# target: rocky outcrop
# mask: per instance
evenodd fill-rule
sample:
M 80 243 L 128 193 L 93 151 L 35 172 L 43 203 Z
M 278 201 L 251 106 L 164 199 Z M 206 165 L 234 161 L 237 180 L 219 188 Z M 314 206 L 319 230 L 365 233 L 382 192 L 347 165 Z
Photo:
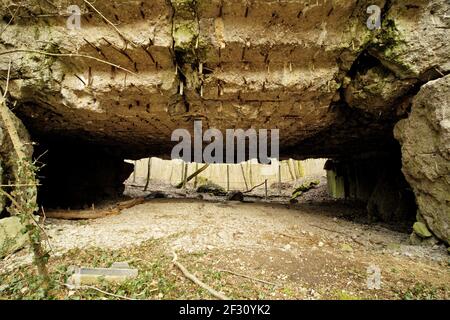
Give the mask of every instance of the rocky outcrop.
M 69 2 L 81 8 L 81 30 L 67 29 L 67 1 L 59 0 L 50 1 L 28 0 L 24 6 L 17 6 L 15 1 L 5 0 L 1 9 L 0 68 L 5 74 L 9 60 L 14 59 L 10 94 L 17 103 L 16 111 L 33 133 L 44 138 L 57 135 L 75 137 L 87 143 L 95 143 L 111 146 L 128 158 L 170 154 L 171 146 L 170 135 L 175 128 L 193 129 L 193 119 L 203 119 L 205 127 L 226 128 L 280 128 L 282 153 L 303 158 L 310 156 L 334 156 L 344 152 L 364 152 L 392 142 L 391 128 L 407 109 L 408 97 L 413 96 L 418 85 L 450 70 L 447 23 L 444 16 L 449 4 L 439 0 L 363 1 L 295 1 L 193 0 L 97 1 L 91 6 L 81 0 Z M 382 11 L 382 29 L 370 30 L 366 27 L 368 5 L 379 5 Z
M 0 219 L 0 259 L 7 255 L 16 251 L 24 247 L 28 240 L 28 235 L 23 232 L 24 226 L 20 221 L 20 217 L 10 217 L 8 218 Z
M 436 236 L 450 244 L 450 101 L 450 75 L 434 81 L 431 81 L 424 85 L 414 99 L 411 112 L 408 118 L 401 121 L 395 126 L 395 137 L 400 141 L 402 148 L 403 173 L 414 191 L 418 207 L 418 221 L 425 223 Z

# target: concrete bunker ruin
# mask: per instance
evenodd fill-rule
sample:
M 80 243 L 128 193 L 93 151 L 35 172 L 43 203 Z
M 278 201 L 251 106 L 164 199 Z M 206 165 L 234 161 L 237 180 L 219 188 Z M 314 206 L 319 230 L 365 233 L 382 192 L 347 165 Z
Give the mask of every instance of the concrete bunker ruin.
M 40 201 L 49 206 L 74 206 L 121 194 L 124 182 L 133 168 L 123 160 L 156 156 L 168 158 L 174 145 L 170 138 L 173 131 L 180 128 L 193 132 L 193 121 L 202 119 L 204 126 L 225 132 L 228 128 L 280 129 L 280 158 L 329 158 L 327 168 L 337 195 L 367 202 L 369 215 L 389 222 L 408 218 L 422 222 L 440 239 L 448 244 L 450 237 L 450 127 L 449 122 L 450 70 L 448 18 L 449 4 L 439 0 L 369 1 L 269 1 L 218 0 L 96 1 L 95 10 L 84 1 L 79 0 L 69 3 L 81 7 L 81 27 L 75 30 L 67 29 L 66 1 L 26 1 L 26 7 L 7 0 L 1 8 L 0 71 L 5 80 L 10 60 L 12 64 L 7 103 L 35 141 L 34 153 L 45 166 L 41 172 Z M 379 5 L 382 13 L 382 27 L 373 31 L 366 27 L 368 5 Z M 8 180 L 8 143 L 2 135 L 2 181 Z M 11 11 L 16 14 L 11 24 Z

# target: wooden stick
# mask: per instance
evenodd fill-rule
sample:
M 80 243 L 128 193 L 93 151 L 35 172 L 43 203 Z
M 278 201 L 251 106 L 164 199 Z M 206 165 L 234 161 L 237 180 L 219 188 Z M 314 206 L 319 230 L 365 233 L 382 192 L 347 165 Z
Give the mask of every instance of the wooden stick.
M 266 180 L 260 184 L 257 185 L 253 187 L 249 190 L 242 192 L 243 193 L 249 193 L 251 192 L 258 187 L 263 185 L 264 183 L 265 185 L 267 180 Z
M 186 189 L 187 179 L 188 167 L 188 163 L 185 163 L 184 166 L 184 173 L 183 177 L 184 177 L 182 185 L 183 190 L 184 189 Z
M 293 174 L 295 178 L 294 180 L 297 180 L 298 178 L 296 167 L 295 163 L 293 159 L 291 159 L 289 160 L 292 166 L 292 168 Z
M 268 180 L 266 179 L 264 183 L 265 183 L 265 200 L 267 200 L 268 196 Z
M 241 170 L 245 185 L 246 189 L 247 191 L 248 189 L 248 185 L 247 183 L 245 174 L 244 169 L 242 163 L 240 163 Z
M 148 160 L 148 168 L 146 184 L 144 188 L 144 191 L 147 191 L 149 185 L 151 174 L 151 157 L 149 157 Z
M 16 53 L 22 52 L 40 54 L 49 56 L 60 57 L 75 57 L 91 59 L 101 63 L 103 63 L 117 68 L 132 74 L 136 75 L 136 73 L 125 68 L 121 66 L 92 56 L 80 54 L 76 54 L 70 53 L 66 54 L 60 53 L 52 53 L 44 51 L 27 49 L 13 49 L 15 50 L 2 51 L 0 54 L 1 55 Z
M 184 276 L 199 286 L 207 291 L 212 295 L 217 298 L 221 300 L 230 300 L 230 298 L 229 298 L 223 294 L 215 290 L 200 280 L 194 275 L 187 270 L 181 263 L 177 261 L 177 255 L 174 250 L 173 252 L 172 250 L 173 258 L 172 263 L 182 272 Z
M 210 164 L 208 163 L 201 168 L 197 170 L 186 179 L 186 183 L 188 182 L 199 175 L 202 172 L 208 168 Z M 182 176 L 182 180 L 178 185 L 177 183 L 176 188 L 180 188 L 183 187 L 184 179 L 186 177 Z
M 287 167 L 288 165 L 289 172 L 291 176 L 292 180 L 296 180 L 294 175 L 291 169 L 290 160 L 291 160 L 290 158 L 287 162 Z

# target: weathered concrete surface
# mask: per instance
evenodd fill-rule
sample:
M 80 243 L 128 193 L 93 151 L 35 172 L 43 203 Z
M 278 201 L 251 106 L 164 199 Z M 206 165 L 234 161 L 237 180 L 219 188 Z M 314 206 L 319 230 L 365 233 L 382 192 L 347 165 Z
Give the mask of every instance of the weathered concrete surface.
M 28 237 L 26 233 L 22 233 L 23 226 L 20 221 L 19 217 L 10 217 L 8 218 L 0 219 L 0 259 L 7 255 L 16 251 L 24 247 L 28 240 Z
M 75 272 L 67 279 L 67 284 L 75 287 L 85 285 L 93 285 L 97 284 L 102 281 L 112 282 L 117 283 L 122 283 L 128 280 L 136 278 L 138 275 L 138 269 L 133 269 L 126 263 L 119 263 L 115 262 L 110 268 L 96 268 L 76 267 L 73 271 Z
M 432 81 L 423 86 L 413 102 L 411 113 L 408 118 L 399 122 L 395 128 L 395 135 L 402 145 L 403 173 L 414 191 L 419 208 L 418 213 L 418 220 L 425 222 L 429 229 L 439 238 L 450 244 L 450 105 L 449 101 L 450 93 L 450 76 L 448 75 L 438 80 Z
M 34 134 L 48 138 L 66 136 L 113 147 L 130 159 L 168 153 L 171 149 L 170 134 L 176 128 L 192 128 L 192 119 L 204 119 L 205 126 L 220 128 L 279 128 L 281 132 L 281 147 L 285 154 L 302 157 L 315 156 L 333 156 L 346 151 L 359 152 L 375 148 L 392 140 L 391 130 L 395 122 L 404 114 L 408 100 L 418 85 L 449 71 L 448 20 L 443 17 L 449 6 L 441 0 L 363 1 L 249 1 L 240 0 L 220 1 L 163 0 L 131 1 L 96 1 L 94 6 L 118 28 L 118 32 L 83 1 L 48 1 L 27 1 L 27 7 L 17 7 L 14 0 L 5 0 L 0 12 L 3 16 L 0 50 L 32 49 L 54 53 L 74 53 L 92 56 L 125 67 L 133 73 L 87 58 L 48 56 L 36 53 L 17 52 L 0 56 L 0 68 L 5 74 L 9 58 L 13 59 L 13 79 L 10 90 L 12 98 L 18 102 L 16 111 L 26 122 Z M 377 31 L 368 31 L 366 8 L 373 4 L 380 5 L 383 13 L 383 27 Z M 80 30 L 67 30 L 65 12 L 69 4 L 78 4 L 83 12 Z M 8 17 L 17 9 L 14 21 L 6 27 Z

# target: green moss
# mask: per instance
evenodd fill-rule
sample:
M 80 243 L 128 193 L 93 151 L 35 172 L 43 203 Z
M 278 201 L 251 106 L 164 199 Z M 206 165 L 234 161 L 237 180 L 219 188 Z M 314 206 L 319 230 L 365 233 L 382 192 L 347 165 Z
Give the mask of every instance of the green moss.
M 387 19 L 383 24 L 383 27 L 372 42 L 370 49 L 375 52 L 377 56 L 386 67 L 395 72 L 397 76 L 404 78 L 413 76 L 417 76 L 413 66 L 402 60 L 401 57 L 407 44 L 402 38 L 394 20 Z
M 179 51 L 185 52 L 190 50 L 189 49 L 195 48 L 196 41 L 198 36 L 198 28 L 196 22 L 192 21 L 183 21 L 181 22 L 177 22 L 174 28 L 173 37 L 174 37 L 175 49 Z
M 354 295 L 352 295 L 344 291 L 338 291 L 336 295 L 338 300 L 360 300 L 360 298 Z
M 304 193 L 316 187 L 320 182 L 317 180 L 306 183 L 305 183 L 297 187 L 292 193 L 291 200 L 295 199 Z
M 197 1 L 195 0 L 171 0 L 172 5 L 175 11 L 175 16 L 176 18 L 187 19 L 192 19 L 196 18 L 197 6 Z

